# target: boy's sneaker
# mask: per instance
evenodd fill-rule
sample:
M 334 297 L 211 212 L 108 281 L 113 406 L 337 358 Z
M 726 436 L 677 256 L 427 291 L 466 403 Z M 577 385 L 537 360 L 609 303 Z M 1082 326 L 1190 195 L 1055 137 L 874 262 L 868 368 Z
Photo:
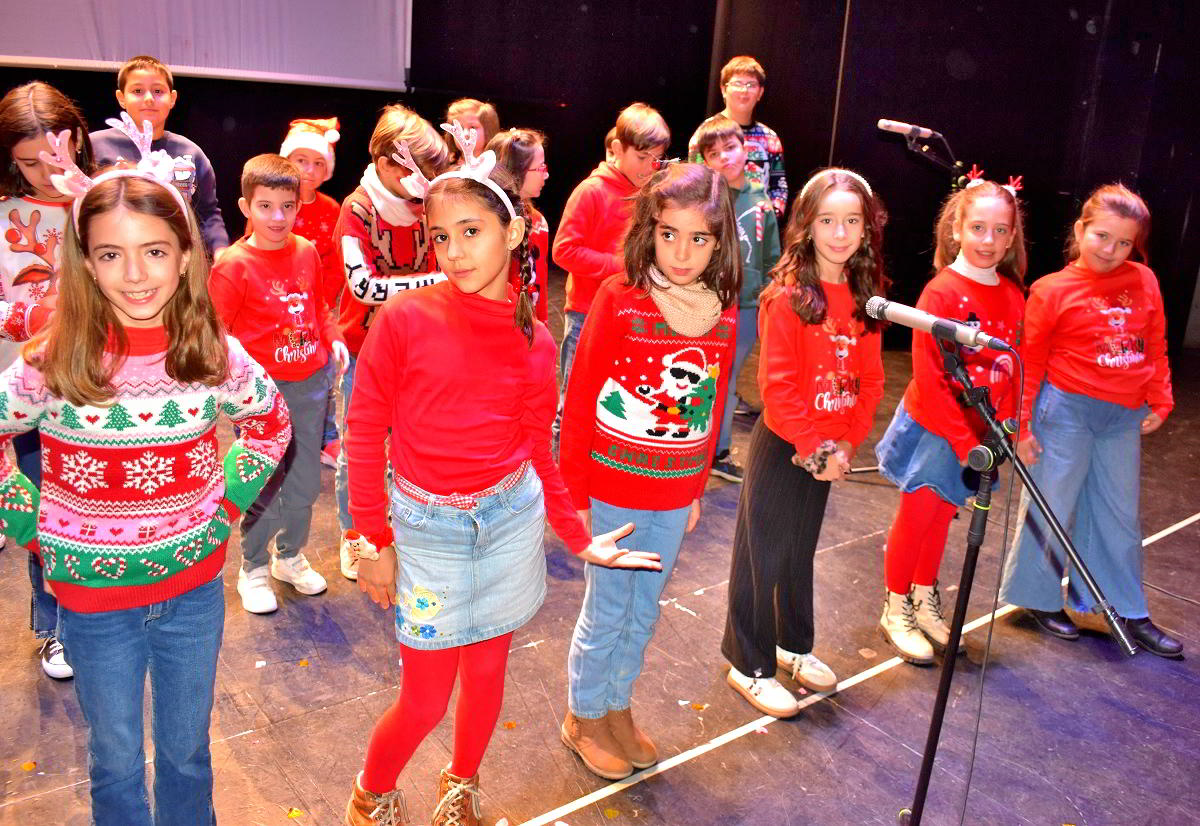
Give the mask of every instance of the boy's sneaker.
M 278 604 L 269 581 L 268 566 L 260 566 L 248 572 L 243 568 L 239 568 L 237 590 L 240 596 L 244 610 L 250 613 L 259 614 L 271 613 L 277 610 Z
M 773 717 L 784 718 L 796 715 L 799 711 L 799 705 L 794 695 L 773 677 L 754 678 L 743 674 L 735 668 L 731 667 L 727 675 L 727 682 L 753 706 L 760 711 Z
M 356 581 L 358 577 L 358 560 L 351 547 L 350 542 L 344 533 L 339 543 L 340 570 L 341 574 L 349 580 Z
M 833 692 L 837 687 L 837 678 L 833 671 L 812 653 L 797 654 L 776 646 L 777 665 L 788 671 L 794 680 L 809 690 L 820 693 Z
M 42 668 L 47 675 L 55 679 L 62 680 L 73 678 L 73 668 L 67 663 L 63 646 L 56 637 L 50 637 L 45 639 L 41 650 L 40 657 Z
M 298 553 L 293 556 L 287 557 L 273 556 L 270 566 L 270 575 L 276 579 L 290 584 L 300 593 L 306 595 L 318 595 L 327 589 L 327 583 L 323 576 L 312 568 L 303 553 Z
M 731 482 L 742 483 L 744 475 L 742 467 L 731 459 L 730 450 L 726 449 L 715 456 L 712 465 L 711 474 Z
M 326 466 L 336 468 L 338 459 L 340 452 L 340 439 L 335 439 L 324 446 L 321 452 L 320 459 L 322 464 Z
M 749 417 L 751 418 L 756 417 L 760 414 L 759 410 L 752 407 L 746 402 L 739 398 L 738 402 L 733 413 L 738 416 Z

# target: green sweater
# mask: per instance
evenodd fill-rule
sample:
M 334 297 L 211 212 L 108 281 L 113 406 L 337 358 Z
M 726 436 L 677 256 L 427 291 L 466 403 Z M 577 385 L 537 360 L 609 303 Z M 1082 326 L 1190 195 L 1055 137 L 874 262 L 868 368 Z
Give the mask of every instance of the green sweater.
M 759 295 L 767 281 L 767 273 L 775 266 L 781 255 L 780 237 L 774 207 L 762 184 L 747 181 L 741 190 L 729 188 L 734 198 L 734 211 L 740 244 L 743 269 L 743 280 L 739 300 L 739 309 L 756 307 Z

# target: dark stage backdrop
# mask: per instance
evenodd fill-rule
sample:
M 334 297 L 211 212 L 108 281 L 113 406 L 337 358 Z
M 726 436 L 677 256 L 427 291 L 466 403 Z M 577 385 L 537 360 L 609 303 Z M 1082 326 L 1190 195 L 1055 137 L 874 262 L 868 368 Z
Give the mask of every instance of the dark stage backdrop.
M 468 94 L 495 102 L 504 125 L 532 126 L 548 133 L 550 178 L 539 204 L 554 226 L 570 189 L 602 159 L 602 139 L 622 105 L 640 99 L 660 109 L 673 130 L 672 155 L 682 155 L 691 132 L 707 112 L 709 64 L 743 52 L 757 55 L 767 68 L 769 84 L 758 115 L 781 133 L 793 195 L 812 171 L 832 160 L 864 172 L 884 198 L 891 217 L 886 244 L 894 297 L 912 304 L 930 271 L 933 216 L 950 183 L 945 173 L 905 150 L 902 138 L 875 130 L 879 116 L 919 123 L 944 132 L 961 160 L 980 163 L 992 176 L 1024 175 L 1032 277 L 1059 268 L 1067 226 L 1091 187 L 1118 178 L 1140 189 L 1154 210 L 1153 261 L 1167 299 L 1172 345 L 1181 343 L 1200 263 L 1198 128 L 1193 112 L 1200 90 L 1194 45 L 1200 32 L 1200 10 L 1193 4 L 1128 0 L 1082 0 L 1069 4 L 1016 0 L 926 0 L 915 4 L 860 0 L 832 3 L 827 0 L 678 0 L 551 3 L 513 0 L 501 6 L 463 0 L 413 4 L 411 94 L 179 77 L 179 102 L 167 126 L 202 145 L 217 169 L 219 197 L 232 235 L 242 228 L 236 206 L 238 173 L 245 158 L 277 149 L 291 117 L 337 115 L 343 120 L 335 176 L 323 189 L 339 200 L 354 188 L 368 159 L 365 146 L 380 107 L 399 99 L 437 124 L 449 100 Z M 40 77 L 79 101 L 94 129 L 117 112 L 111 73 L 0 68 L 0 89 Z M 844 25 L 846 47 L 837 124 L 833 120 Z M 905 330 L 888 333 L 893 346 L 906 342 Z

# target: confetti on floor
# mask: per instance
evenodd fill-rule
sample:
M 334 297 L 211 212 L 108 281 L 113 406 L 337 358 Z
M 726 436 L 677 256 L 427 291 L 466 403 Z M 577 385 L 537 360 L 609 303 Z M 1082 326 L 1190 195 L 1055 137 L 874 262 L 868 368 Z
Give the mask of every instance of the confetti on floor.
M 505 721 L 502 726 L 507 730 L 512 730 L 517 727 L 517 723 L 513 721 Z
M 767 734 L 767 730 L 764 726 L 760 726 L 755 729 L 755 733 L 762 734 Z
M 859 655 L 866 659 L 872 659 L 878 656 L 876 651 L 870 648 L 860 648 L 858 651 Z
M 298 819 L 303 817 L 303 812 L 295 807 L 290 807 L 287 813 L 287 817 L 290 819 Z
M 257 660 L 255 663 L 255 668 L 263 668 L 267 664 L 265 660 Z
M 619 810 L 612 808 L 606 808 L 603 812 L 605 817 L 609 819 L 613 819 L 617 818 L 620 814 Z
M 309 666 L 309 660 L 307 659 L 303 659 L 299 660 L 298 665 L 302 667 L 306 667 Z
M 679 707 L 684 707 L 690 705 L 692 701 L 684 699 L 677 700 Z
M 26 761 L 21 764 L 21 768 L 23 771 L 30 772 L 37 768 L 37 763 L 34 761 Z
M 709 704 L 696 702 L 691 704 L 691 709 L 698 711 L 703 711 L 709 707 Z

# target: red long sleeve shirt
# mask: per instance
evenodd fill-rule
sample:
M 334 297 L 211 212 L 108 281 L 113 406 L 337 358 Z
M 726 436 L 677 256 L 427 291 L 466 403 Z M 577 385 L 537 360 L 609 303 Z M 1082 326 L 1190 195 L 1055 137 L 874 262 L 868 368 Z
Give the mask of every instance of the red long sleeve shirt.
M 702 337 L 686 337 L 672 330 L 646 291 L 627 285 L 622 274 L 609 278 L 600 286 L 582 330 L 566 396 L 560 438 L 560 457 L 563 475 L 576 509 L 590 508 L 589 496 L 618 507 L 668 510 L 683 507 L 702 496 L 720 427 L 727 385 L 732 368 L 737 306 L 724 310 L 714 327 Z
M 1148 267 L 1128 261 L 1110 273 L 1095 273 L 1076 260 L 1060 271 L 1041 278 L 1032 285 L 1026 311 L 1024 358 L 1027 371 L 1022 423 L 1027 427 L 1036 395 L 1044 377 L 1061 390 L 1092 397 L 1130 408 L 1146 403 L 1165 421 L 1174 405 L 1166 345 L 1164 308 L 1156 277 Z
M 912 347 L 913 375 L 902 400 L 909 415 L 926 429 L 946 439 L 960 461 L 965 460 L 970 449 L 978 444 L 986 431 L 986 426 L 976 412 L 967 408 L 958 400 L 962 389 L 945 375 L 940 347 L 931 334 L 914 331 Z M 927 284 L 918 300 L 917 307 L 931 314 L 976 326 L 1020 349 L 1023 336 L 1024 299 L 1020 287 L 1002 276 L 996 285 L 983 285 L 946 266 Z M 964 362 L 974 385 L 989 387 L 992 404 L 1001 420 L 1015 415 L 1018 394 L 1016 361 L 1012 354 L 990 350 L 962 347 Z
M 607 277 L 624 271 L 623 242 L 632 217 L 633 200 L 638 188 L 612 164 L 606 162 L 599 165 L 572 193 L 564 209 L 553 246 L 553 257 L 556 264 L 568 272 L 565 309 L 587 313 L 601 282 Z
M 300 202 L 292 230 L 293 234 L 311 241 L 321 259 L 321 288 L 326 305 L 336 317 L 339 294 L 344 283 L 341 264 L 334 241 L 334 230 L 337 224 L 341 207 L 332 197 L 316 191 L 314 200 L 308 203 Z M 248 221 L 242 237 L 248 238 L 252 230 Z
M 489 488 L 529 458 L 541 480 L 550 524 L 572 552 L 579 553 L 592 541 L 576 513 L 550 450 L 551 427 L 557 406 L 555 343 L 545 326 L 536 322 L 532 348 L 514 322 L 515 292 L 503 303 L 463 293 L 445 280 L 425 289 L 402 293 L 384 306 L 367 334 L 358 364 L 344 441 L 349 469 L 350 511 L 356 528 L 377 544 L 391 542 L 385 474 L 389 460 L 395 473 L 433 494 L 469 493 Z M 389 440 L 386 454 L 380 447 Z
M 855 303 L 848 284 L 821 283 L 827 299 L 826 320 L 821 324 L 806 324 L 790 307 L 793 288 L 771 283 L 760 297 L 759 330 L 761 345 L 758 379 L 764 403 L 765 422 L 773 432 L 793 445 L 800 456 L 810 456 L 823 440 L 848 441 L 855 449 L 869 433 L 875 411 L 883 394 L 884 379 L 880 332 L 867 332 L 863 322 L 854 318 Z

